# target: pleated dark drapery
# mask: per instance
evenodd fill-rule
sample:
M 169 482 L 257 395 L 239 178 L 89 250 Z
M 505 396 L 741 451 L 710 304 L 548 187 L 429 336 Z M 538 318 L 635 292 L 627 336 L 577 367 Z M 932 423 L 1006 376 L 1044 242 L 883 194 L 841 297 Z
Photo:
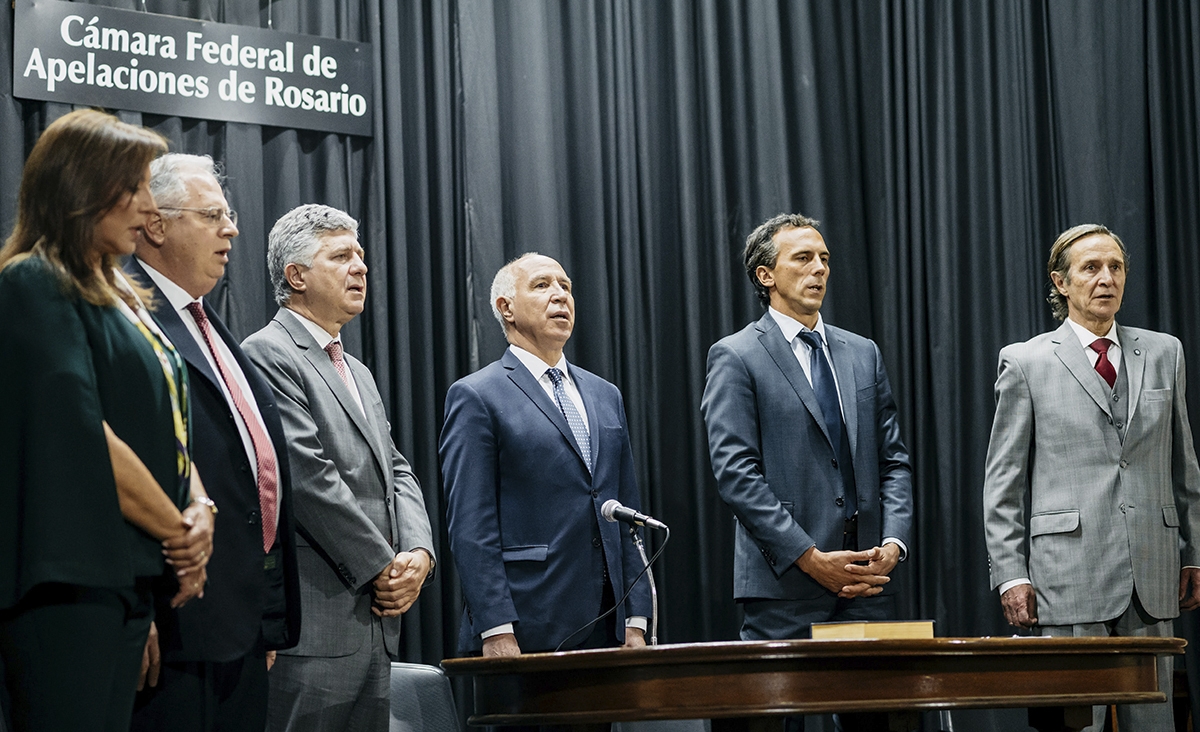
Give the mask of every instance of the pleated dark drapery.
M 264 262 L 266 231 L 291 206 L 313 200 L 344 208 L 362 221 L 371 282 L 367 313 L 349 326 L 349 347 L 375 369 L 398 442 L 420 475 L 442 554 L 439 579 L 408 616 L 406 656 L 430 663 L 452 653 L 461 597 L 446 545 L 436 454 L 444 393 L 452 381 L 498 357 L 505 345 L 488 303 L 491 276 L 509 258 L 532 249 L 558 258 L 576 282 L 577 324 L 567 358 L 615 382 L 624 392 L 645 508 L 672 526 L 674 539 L 658 572 L 664 642 L 735 638 L 739 620 L 731 596 L 732 517 L 715 493 L 699 409 L 708 346 L 761 313 L 738 260 L 744 236 L 761 220 L 783 210 L 818 217 L 834 259 L 825 319 L 877 340 L 888 365 L 915 471 L 917 545 L 900 571 L 905 615 L 937 619 L 939 635 L 1005 634 L 997 599 L 988 585 L 979 499 L 998 349 L 1053 327 L 1046 295 L 1045 254 L 1058 231 L 1085 220 L 1108 224 L 1131 248 L 1132 266 L 1120 322 L 1168 331 L 1183 339 L 1193 386 L 1200 378 L 1200 2 L 1021 2 L 626 0 L 146 1 L 147 10 L 373 43 L 378 72 L 374 139 L 123 113 L 168 135 L 178 151 L 209 152 L 227 165 L 231 203 L 242 215 L 228 274 L 211 297 L 237 334 L 256 331 L 272 314 Z M 62 107 L 13 99 L 0 97 L 0 224 L 9 231 L 23 154 Z M 12 10 L 0 14 L 0 43 L 11 43 Z M 11 78 L 11 47 L 0 52 L 0 75 Z M 1188 401 L 1200 416 L 1195 387 Z

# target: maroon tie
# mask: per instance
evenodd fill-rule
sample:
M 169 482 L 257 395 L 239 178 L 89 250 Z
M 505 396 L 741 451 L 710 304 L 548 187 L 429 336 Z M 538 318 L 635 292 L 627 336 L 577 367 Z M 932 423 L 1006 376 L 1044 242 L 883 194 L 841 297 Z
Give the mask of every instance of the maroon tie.
M 238 384 L 214 343 L 214 339 L 209 321 L 200 302 L 192 302 L 186 307 L 194 319 L 205 341 L 233 402 L 247 429 L 256 455 L 257 473 L 257 483 L 261 513 L 264 550 L 269 552 L 275 540 L 276 534 L 277 498 L 277 463 L 273 445 L 262 424 L 250 407 Z
M 1116 376 L 1116 371 L 1113 365 L 1108 358 L 1108 351 L 1113 342 L 1106 338 L 1099 338 L 1090 344 L 1090 348 L 1098 353 L 1099 357 L 1095 365 L 1095 370 L 1104 380 L 1108 385 L 1110 389 L 1114 387 Z
M 343 382 L 349 387 L 350 385 L 345 363 L 342 344 L 339 340 L 333 340 L 324 349 L 329 356 L 335 368 Z

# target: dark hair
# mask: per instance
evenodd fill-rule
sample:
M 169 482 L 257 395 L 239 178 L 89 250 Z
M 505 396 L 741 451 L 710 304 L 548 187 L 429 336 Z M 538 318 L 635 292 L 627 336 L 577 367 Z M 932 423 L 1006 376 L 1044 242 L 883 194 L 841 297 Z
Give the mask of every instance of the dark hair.
M 744 265 L 748 276 L 752 283 L 760 301 L 764 306 L 769 305 L 770 299 L 769 291 L 758 279 L 756 272 L 758 267 L 765 266 L 770 269 L 774 268 L 778 254 L 778 245 L 774 240 L 775 235 L 782 229 L 801 228 L 810 228 L 817 229 L 819 224 L 817 220 L 798 214 L 778 214 L 760 225 L 748 236 L 743 254 Z
M 1129 256 L 1125 246 L 1120 238 L 1104 225 L 1094 224 L 1082 224 L 1070 228 L 1059 235 L 1051 248 L 1047 267 L 1050 280 L 1047 301 L 1051 304 L 1053 316 L 1060 321 L 1065 320 L 1069 314 L 1068 301 L 1059 291 L 1053 280 L 1053 274 L 1057 272 L 1066 282 L 1070 281 L 1070 250 L 1074 243 L 1088 236 L 1099 234 L 1107 235 L 1117 244 L 1123 256 L 1124 266 L 1127 272 L 1129 265 Z
M 53 266 L 66 285 L 77 291 L 86 301 L 99 305 L 111 305 L 115 289 L 112 272 L 118 257 L 106 253 L 102 259 L 103 278 L 99 277 L 93 265 L 94 228 L 98 220 L 140 185 L 152 159 L 167 150 L 164 138 L 151 130 L 122 122 L 114 116 L 94 110 L 79 110 L 64 115 L 49 125 L 35 144 L 25 164 L 19 193 L 16 224 L 0 252 L 0 269 L 23 254 L 36 253 Z

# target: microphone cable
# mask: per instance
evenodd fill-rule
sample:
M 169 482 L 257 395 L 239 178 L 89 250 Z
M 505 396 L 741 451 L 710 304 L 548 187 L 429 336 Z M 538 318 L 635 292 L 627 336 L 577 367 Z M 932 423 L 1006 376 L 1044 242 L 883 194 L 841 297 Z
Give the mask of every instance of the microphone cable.
M 555 648 L 554 653 L 560 652 L 566 643 L 581 632 L 590 628 L 613 613 L 617 608 L 622 606 L 636 585 L 646 574 L 652 565 L 662 553 L 670 539 L 670 529 L 663 525 L 666 535 L 663 542 L 646 563 L 641 571 L 635 578 L 634 582 L 630 584 L 620 599 L 608 610 L 570 634 Z M 637 526 L 630 526 L 631 535 L 637 531 Z

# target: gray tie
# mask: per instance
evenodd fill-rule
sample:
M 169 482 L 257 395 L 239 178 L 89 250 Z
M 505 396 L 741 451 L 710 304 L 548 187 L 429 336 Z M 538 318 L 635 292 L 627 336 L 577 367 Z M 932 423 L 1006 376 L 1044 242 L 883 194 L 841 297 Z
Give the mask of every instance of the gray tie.
M 592 461 L 590 443 L 590 436 L 583 419 L 573 402 L 566 393 L 563 382 L 563 375 L 558 368 L 549 368 L 546 373 L 552 381 L 554 398 L 568 423 L 583 455 L 587 469 L 591 474 L 592 468 Z

